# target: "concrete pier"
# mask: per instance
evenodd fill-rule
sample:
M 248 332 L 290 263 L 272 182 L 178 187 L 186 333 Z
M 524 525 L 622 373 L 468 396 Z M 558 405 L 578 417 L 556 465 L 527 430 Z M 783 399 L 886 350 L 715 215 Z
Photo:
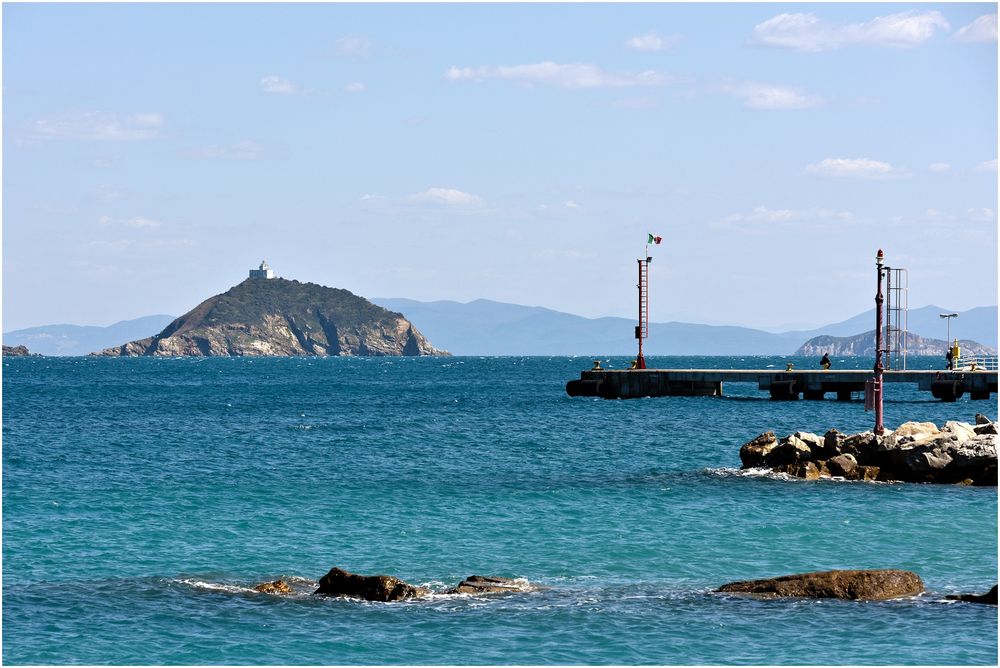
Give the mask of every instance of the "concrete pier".
M 775 400 L 797 400 L 801 397 L 810 400 L 823 400 L 827 394 L 834 394 L 838 400 L 850 400 L 853 392 L 863 393 L 866 382 L 874 376 L 872 370 L 791 370 L 650 369 L 638 370 L 584 370 L 579 380 L 570 380 L 565 389 L 570 396 L 590 396 L 612 399 L 670 396 L 723 396 L 723 383 L 755 383 Z M 971 399 L 988 399 L 997 392 L 998 371 L 954 371 L 916 370 L 912 371 L 885 371 L 883 380 L 888 383 L 910 383 L 944 401 L 954 401 L 968 392 Z

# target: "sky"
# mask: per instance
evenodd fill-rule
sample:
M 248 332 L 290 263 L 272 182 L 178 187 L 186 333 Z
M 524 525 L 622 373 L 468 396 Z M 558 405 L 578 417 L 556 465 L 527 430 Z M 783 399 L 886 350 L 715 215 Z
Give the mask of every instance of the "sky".
M 487 299 L 543 307 L 590 317 L 636 315 L 637 262 L 650 232 L 664 240 L 651 248 L 650 320 L 746 325 L 775 331 L 840 321 L 874 306 L 876 250 L 883 249 L 889 265 L 908 269 L 910 307 L 932 304 L 955 311 L 997 303 L 997 3 L 941 4 L 49 4 L 17 3 L 2 5 L 3 109 L 2 331 L 56 323 L 102 325 L 152 314 L 179 315 L 239 282 L 265 258 L 281 277 L 347 289 L 364 297 L 404 297 L 423 301 Z

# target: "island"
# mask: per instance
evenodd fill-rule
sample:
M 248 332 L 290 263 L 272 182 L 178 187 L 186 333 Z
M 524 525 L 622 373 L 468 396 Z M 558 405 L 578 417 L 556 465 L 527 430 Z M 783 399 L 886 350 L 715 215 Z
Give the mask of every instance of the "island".
M 102 350 L 90 355 L 127 357 L 138 356 L 435 356 L 450 354 L 435 348 L 403 315 L 380 307 L 346 290 L 276 277 L 263 262 L 260 270 L 251 270 L 250 277 L 224 293 L 211 297 L 167 325 L 159 334 Z

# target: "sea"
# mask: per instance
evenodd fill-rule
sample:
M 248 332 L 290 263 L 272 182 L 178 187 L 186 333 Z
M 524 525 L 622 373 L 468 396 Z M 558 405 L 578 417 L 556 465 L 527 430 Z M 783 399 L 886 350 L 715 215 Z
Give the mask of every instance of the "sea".
M 945 600 L 948 594 L 985 592 L 998 582 L 998 497 L 996 488 L 800 479 L 740 468 L 739 447 L 763 431 L 860 432 L 874 425 L 861 400 L 774 402 L 754 385 L 725 384 L 725 396 L 608 400 L 566 396 L 565 384 L 594 362 L 585 357 L 294 358 L 60 358 L 4 358 L 2 372 L 2 660 L 4 664 L 196 665 L 545 664 L 772 665 L 995 665 L 998 660 L 998 608 Z M 713 591 L 728 582 L 824 569 L 905 568 L 922 576 L 925 594 L 892 601 L 755 600 Z M 388 574 L 436 592 L 425 600 L 379 603 L 314 596 L 315 581 L 335 566 L 360 574 Z M 997 399 L 943 403 L 906 385 L 886 385 L 885 422 L 974 420 L 976 412 L 997 419 Z M 815 368 L 818 359 L 775 357 L 650 357 L 651 368 Z M 471 574 L 522 578 L 541 587 L 536 592 L 491 597 L 454 596 L 443 592 Z M 258 594 L 253 586 L 282 577 L 292 585 L 292 595 Z M 834 368 L 871 368 L 871 359 L 834 358 Z M 944 359 L 910 358 L 910 368 L 939 368 Z M 628 358 L 602 358 L 604 367 L 627 368 Z

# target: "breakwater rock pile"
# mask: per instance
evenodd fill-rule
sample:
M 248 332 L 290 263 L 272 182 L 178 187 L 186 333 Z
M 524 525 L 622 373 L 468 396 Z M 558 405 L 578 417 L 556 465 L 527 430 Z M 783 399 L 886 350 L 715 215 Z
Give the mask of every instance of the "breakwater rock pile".
M 806 432 L 796 432 L 779 440 L 773 432 L 765 432 L 743 445 L 739 451 L 743 469 L 764 468 L 806 479 L 829 477 L 866 481 L 894 481 L 997 486 L 997 425 L 984 416 L 976 415 L 976 424 L 950 421 L 940 428 L 931 422 L 908 422 L 880 436 L 870 432 L 847 435 L 832 429 L 822 436 Z

